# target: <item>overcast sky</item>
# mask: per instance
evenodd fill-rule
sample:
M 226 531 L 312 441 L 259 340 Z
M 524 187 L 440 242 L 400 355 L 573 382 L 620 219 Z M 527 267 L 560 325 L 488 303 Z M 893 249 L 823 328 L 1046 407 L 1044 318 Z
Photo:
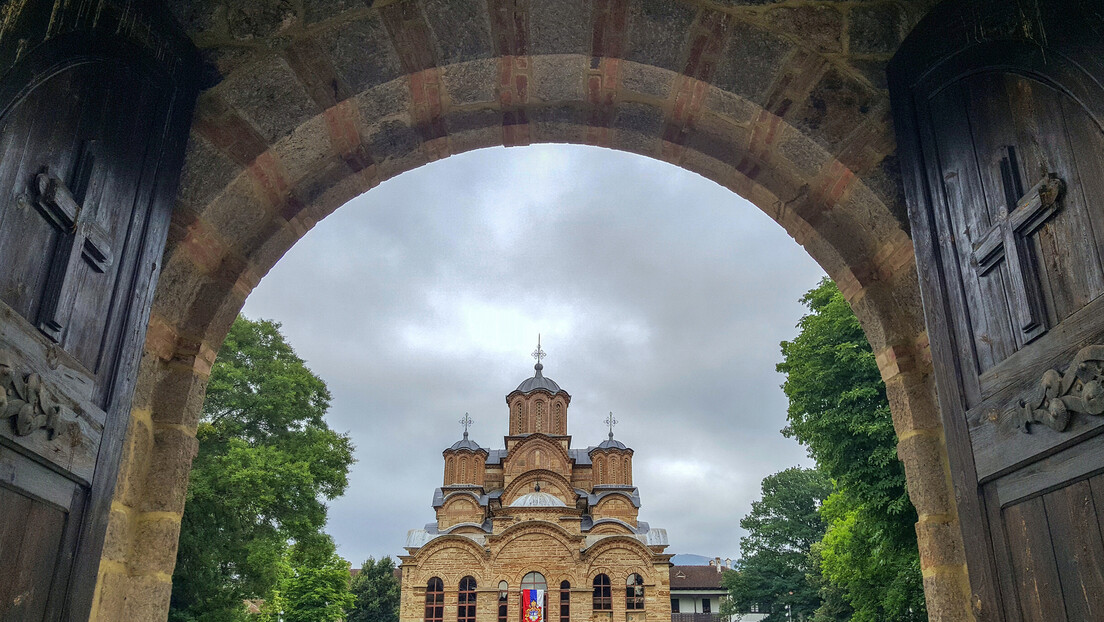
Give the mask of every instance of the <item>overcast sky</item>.
M 737 195 L 697 175 L 658 161 L 607 149 L 558 145 L 480 150 L 433 163 L 385 183 L 344 206 L 309 233 L 275 267 L 246 302 L 247 316 L 279 320 L 290 343 L 333 392 L 330 426 L 350 433 L 357 449 L 347 494 L 330 505 L 328 530 L 335 538 L 341 555 L 357 566 L 369 556 L 400 555 L 407 530 L 435 520 L 430 497 L 443 478 L 442 450 L 461 436 L 460 418 L 468 411 L 475 421 L 470 436 L 485 448 L 502 448 L 508 414 L 504 396 L 532 374 L 537 333 L 547 354 L 544 373 L 572 395 L 567 421 L 575 448 L 596 444 L 607 436 L 603 421 L 611 410 L 619 422 L 615 436 L 634 449 L 634 479 L 643 500 L 639 518 L 668 531 L 671 552 L 738 558 L 741 517 L 746 514 L 764 476 L 796 464 L 811 465 L 802 447 L 781 435 L 787 405 L 776 370 L 780 340 L 792 338 L 804 309 L 797 301 L 824 273 L 778 225 Z

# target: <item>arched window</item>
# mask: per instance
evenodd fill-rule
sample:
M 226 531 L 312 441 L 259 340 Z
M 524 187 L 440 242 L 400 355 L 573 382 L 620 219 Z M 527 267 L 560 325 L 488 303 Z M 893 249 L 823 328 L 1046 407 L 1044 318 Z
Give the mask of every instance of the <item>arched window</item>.
M 523 578 L 521 585 L 521 589 L 526 589 L 547 590 L 547 585 L 546 580 L 542 574 L 538 572 L 528 572 Z
M 595 465 L 597 469 L 597 484 L 605 484 L 604 477 L 604 458 L 600 457 L 595 460 Z
M 425 609 L 424 622 L 443 622 L 444 585 L 442 580 L 437 577 L 432 577 L 427 584 L 425 598 Z
M 535 432 L 543 432 L 544 407 L 544 401 L 538 400 L 536 404 L 536 411 Z
M 467 481 L 468 465 L 468 461 L 467 457 L 463 457 L 465 458 L 461 458 L 461 474 L 458 483 L 464 484 L 468 483 Z
M 448 485 L 454 483 L 455 471 L 455 458 L 451 456 L 446 460 L 446 469 L 445 484 Z
M 498 604 L 498 622 L 507 622 L 508 614 L 508 583 L 505 581 L 500 581 L 499 585 Z
M 559 618 L 560 622 L 569 622 L 570 618 L 570 583 L 566 580 L 561 582 L 560 587 L 560 597 L 559 601 L 560 607 Z
M 522 408 L 522 404 L 519 400 L 515 405 L 514 410 L 514 419 L 511 434 L 517 434 L 521 433 Z
M 475 579 L 470 576 L 465 576 L 460 582 L 459 586 L 458 599 L 457 622 L 475 622 L 476 610 L 476 590 L 477 584 Z
M 521 589 L 523 592 L 523 598 L 522 602 L 524 603 L 524 590 L 540 590 L 544 595 L 541 605 L 543 613 L 541 618 L 547 620 L 547 605 L 548 599 L 546 578 L 540 572 L 529 572 L 522 578 Z M 521 614 L 524 616 L 524 612 Z
M 555 428 L 553 431 L 560 434 L 566 434 L 566 428 L 563 415 L 563 405 L 557 402 L 554 407 L 554 424 Z
M 611 585 L 609 577 L 605 574 L 598 574 L 593 581 L 593 594 L 592 609 L 596 611 L 599 610 L 612 610 L 612 602 Z
M 627 578 L 626 585 L 626 610 L 644 610 L 644 585 L 643 578 L 638 574 L 633 573 Z

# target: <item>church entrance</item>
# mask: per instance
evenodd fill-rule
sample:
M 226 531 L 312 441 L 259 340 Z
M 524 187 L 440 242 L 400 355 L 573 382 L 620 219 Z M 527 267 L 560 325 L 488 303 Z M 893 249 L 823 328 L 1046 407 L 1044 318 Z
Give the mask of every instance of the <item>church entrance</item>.
M 1100 165 L 1100 18 L 1089 2 L 994 0 L 944 3 L 923 23 L 926 3 L 871 2 L 818 7 L 608 0 L 589 2 L 472 2 L 288 3 L 174 2 L 170 14 L 148 19 L 127 0 L 31 1 L 4 6 L 0 30 L 0 107 L 7 200 L 0 213 L 3 313 L 0 331 L 8 424 L 0 437 L 4 524 L 32 526 L 4 531 L 1 573 L 18 592 L 0 604 L 24 618 L 154 619 L 163 616 L 206 375 L 230 323 L 258 280 L 312 225 L 351 198 L 426 162 L 484 146 L 568 141 L 642 153 L 694 171 L 746 197 L 783 226 L 841 286 L 873 344 L 889 393 L 914 505 L 930 614 L 940 620 L 1091 619 L 1100 615 L 1099 438 L 1100 257 L 1092 192 Z M 182 168 L 183 135 L 198 74 L 205 76 Z M 892 111 L 883 69 L 913 27 L 918 34 L 895 56 Z M 910 222 L 899 194 L 902 184 L 909 197 Z

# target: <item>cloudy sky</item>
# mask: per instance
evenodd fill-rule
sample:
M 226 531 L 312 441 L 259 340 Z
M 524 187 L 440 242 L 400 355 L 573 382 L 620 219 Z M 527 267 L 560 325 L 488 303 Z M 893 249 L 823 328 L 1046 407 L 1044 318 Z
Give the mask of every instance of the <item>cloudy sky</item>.
M 246 315 L 278 320 L 297 353 L 328 383 L 334 398 L 328 421 L 335 429 L 351 432 L 357 455 L 346 496 L 331 503 L 329 525 L 342 555 L 358 567 L 366 557 L 401 554 L 406 531 L 434 520 L 430 496 L 443 477 L 442 450 L 462 435 L 458 420 L 468 411 L 475 421 L 470 435 L 484 447 L 501 448 L 509 414 L 503 397 L 531 374 L 538 331 L 547 355 L 544 372 L 572 395 L 568 423 L 574 447 L 597 444 L 607 436 L 603 421 L 611 410 L 619 422 L 615 436 L 634 449 L 634 478 L 643 499 L 640 519 L 668 530 L 671 552 L 738 558 L 741 517 L 746 514 L 764 476 L 795 464 L 811 464 L 800 445 L 782 436 L 786 403 L 775 368 L 781 340 L 792 338 L 804 309 L 797 301 L 824 273 L 780 227 L 740 197 L 704 178 L 659 161 L 599 148 L 557 145 L 480 150 L 433 163 L 387 182 L 346 205 L 317 226 L 285 256 L 247 300 Z

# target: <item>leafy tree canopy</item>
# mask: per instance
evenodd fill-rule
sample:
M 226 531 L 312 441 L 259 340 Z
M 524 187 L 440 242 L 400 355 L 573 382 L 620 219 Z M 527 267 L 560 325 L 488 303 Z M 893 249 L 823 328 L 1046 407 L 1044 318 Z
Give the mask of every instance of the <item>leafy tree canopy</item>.
M 892 516 L 903 515 L 908 518 L 910 532 L 916 516 L 906 492 L 903 466 L 896 456 L 896 439 L 884 386 L 870 346 L 854 313 L 833 282 L 826 278 L 800 300 L 811 310 L 798 324 L 801 333 L 792 341 L 781 343 L 783 359 L 776 369 L 787 376 L 782 387 L 789 400 L 788 415 L 789 424 L 782 432 L 807 446 L 810 455 L 826 475 L 873 510 Z
M 388 555 L 377 561 L 370 557 L 363 565 L 359 573 L 353 580 L 351 589 L 355 597 L 355 603 L 347 613 L 346 622 L 397 622 L 400 602 L 400 585 L 394 574 L 395 564 Z
M 332 398 L 322 380 L 309 370 L 280 333 L 278 323 L 237 318 L 212 369 L 198 434 L 199 451 L 193 465 L 182 523 L 177 566 L 174 573 L 170 617 L 173 622 L 198 621 L 220 622 L 246 619 L 242 600 L 272 598 L 272 592 L 290 569 L 302 566 L 287 561 L 289 543 L 294 543 L 298 559 L 322 559 L 328 565 L 332 542 L 322 531 L 327 516 L 324 502 L 345 492 L 353 448 L 348 436 L 331 430 L 323 419 Z
M 730 592 L 723 613 L 730 614 L 749 611 L 756 604 L 761 612 L 770 613 L 765 622 L 781 622 L 786 620 L 787 604 L 793 620 L 811 617 L 821 602 L 816 589 L 805 578 L 810 572 L 809 548 L 823 537 L 826 525 L 817 508 L 833 489 L 831 483 L 817 470 L 794 467 L 766 477 L 762 483 L 762 499 L 753 502 L 751 512 L 739 523 L 749 534 L 740 540 L 742 556 L 735 572 L 724 573 L 722 584 Z
M 820 588 L 826 608 L 818 613 L 818 619 L 846 619 L 838 601 L 840 596 L 854 608 L 854 622 L 923 619 L 925 610 L 914 526 L 917 516 L 907 494 L 903 466 L 896 456 L 896 437 L 883 383 L 870 346 L 851 308 L 832 281 L 825 279 L 801 299 L 811 311 L 799 323 L 800 334 L 791 342 L 782 342 L 783 361 L 776 368 L 787 376 L 783 388 L 789 399 L 788 426 L 782 432 L 806 445 L 822 471 L 835 482 L 837 489 L 821 511 L 830 524 L 823 541 L 813 552 L 819 557 L 812 561 L 821 574 Z
M 331 540 L 325 538 L 329 545 L 293 546 L 289 554 L 291 570 L 278 585 L 283 602 L 283 622 L 339 622 L 345 619 L 346 609 L 352 606 L 355 599 L 350 590 L 350 580 L 349 563 L 337 555 Z

